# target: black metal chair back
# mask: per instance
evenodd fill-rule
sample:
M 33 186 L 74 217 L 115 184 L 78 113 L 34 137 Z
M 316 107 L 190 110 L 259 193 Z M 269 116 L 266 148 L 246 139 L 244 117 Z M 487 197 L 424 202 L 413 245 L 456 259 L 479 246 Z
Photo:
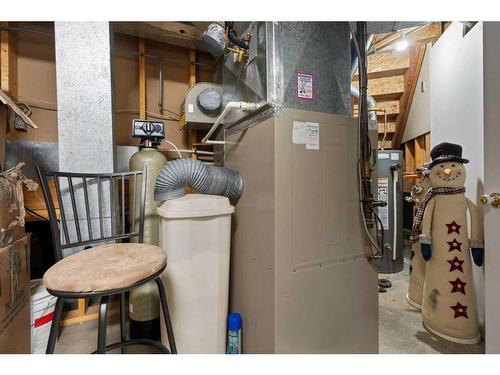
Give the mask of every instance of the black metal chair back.
M 56 259 L 57 262 L 63 258 L 65 249 L 83 247 L 98 243 L 116 241 L 138 237 L 138 242 L 143 243 L 147 167 L 140 171 L 101 174 L 87 173 L 52 172 L 44 171 L 37 165 L 37 172 L 40 179 L 49 217 Z M 126 204 L 126 188 L 128 184 L 129 190 L 131 217 L 129 229 L 127 225 Z M 51 192 L 49 181 L 53 181 L 55 188 L 56 198 Z M 60 214 L 59 220 L 57 217 L 56 204 L 59 208 Z M 138 189 L 141 189 L 139 199 L 137 203 Z M 139 223 L 136 219 L 137 213 L 139 209 Z

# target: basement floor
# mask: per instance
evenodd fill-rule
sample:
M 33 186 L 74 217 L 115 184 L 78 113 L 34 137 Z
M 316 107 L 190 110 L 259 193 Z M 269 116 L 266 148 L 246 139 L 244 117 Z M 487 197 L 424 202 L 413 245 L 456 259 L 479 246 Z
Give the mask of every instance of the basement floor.
M 485 354 L 484 340 L 474 345 L 467 345 L 452 343 L 432 335 L 425 330 L 422 325 L 421 314 L 407 303 L 406 296 L 408 288 L 409 276 L 409 272 L 405 263 L 405 268 L 402 272 L 395 274 L 379 274 L 379 278 L 384 278 L 392 281 L 392 287 L 387 289 L 387 293 L 379 293 L 379 353 L 384 354 L 435 354 L 439 353 L 448 354 Z
M 459 354 L 482 354 L 485 350 L 483 341 L 475 345 L 459 345 L 430 335 L 422 326 L 420 313 L 409 306 L 406 300 L 406 294 L 408 287 L 409 274 L 407 269 L 399 273 L 387 275 L 382 273 L 379 277 L 389 279 L 393 285 L 386 293 L 379 293 L 379 353 L 384 354 L 432 354 L 436 353 Z M 90 353 L 96 349 L 97 337 L 97 320 L 62 327 L 59 339 L 56 345 L 56 353 Z M 107 339 L 108 344 L 118 341 L 120 336 L 118 316 L 114 315 L 108 318 Z M 127 353 L 155 353 L 154 349 L 144 346 L 136 346 L 125 349 Z M 119 348 L 109 353 L 120 353 Z
M 60 335 L 56 345 L 55 354 L 84 354 L 91 353 L 96 350 L 97 344 L 97 320 L 93 320 L 62 327 L 60 330 Z M 107 332 L 107 345 L 120 341 L 120 328 L 118 315 L 108 317 Z M 130 346 L 125 349 L 125 354 L 149 354 L 156 353 L 155 349 L 148 346 Z M 111 354 L 120 354 L 120 348 L 107 352 Z

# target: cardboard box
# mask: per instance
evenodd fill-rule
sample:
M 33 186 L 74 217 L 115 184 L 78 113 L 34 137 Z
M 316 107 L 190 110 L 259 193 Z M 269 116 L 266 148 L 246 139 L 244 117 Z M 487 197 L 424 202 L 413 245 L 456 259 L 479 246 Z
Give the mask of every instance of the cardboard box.
M 11 354 L 15 353 L 24 354 L 29 354 L 31 351 L 30 334 L 30 233 L 8 245 L 0 249 L 0 354 Z
M 17 166 L 1 173 L 0 174 L 0 246 L 4 247 L 25 235 L 25 214 L 23 190 L 23 184 L 25 184 L 31 189 L 37 188 L 32 181 L 24 177 L 21 173 L 24 163 L 19 163 Z

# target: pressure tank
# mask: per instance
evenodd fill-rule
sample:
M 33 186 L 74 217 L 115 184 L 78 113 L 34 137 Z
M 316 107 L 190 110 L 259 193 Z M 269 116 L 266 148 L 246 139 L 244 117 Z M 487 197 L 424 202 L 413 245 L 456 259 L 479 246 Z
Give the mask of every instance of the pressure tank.
M 131 339 L 146 338 L 155 340 L 160 338 L 160 319 L 159 296 L 156 283 L 153 281 L 129 291 L 129 300 L 130 334 Z M 136 170 L 141 170 L 147 165 L 146 195 L 144 225 L 144 243 L 155 245 L 159 245 L 159 221 L 156 209 L 160 202 L 154 202 L 154 190 L 156 178 L 158 174 L 167 161 L 165 156 L 152 147 L 144 147 L 131 157 L 129 165 L 131 171 Z M 136 189 L 136 206 L 135 210 L 129 209 L 129 223 L 135 223 L 136 227 L 130 229 L 138 232 L 140 209 L 140 189 Z M 130 196 L 130 202 L 129 207 L 133 206 L 133 196 Z M 142 182 L 139 177 L 137 184 L 138 188 Z M 135 212 L 136 218 L 132 218 L 132 212 Z M 129 191 L 134 191 L 132 184 Z M 138 238 L 133 238 L 134 242 L 137 242 Z M 130 183 L 134 183 L 133 179 Z

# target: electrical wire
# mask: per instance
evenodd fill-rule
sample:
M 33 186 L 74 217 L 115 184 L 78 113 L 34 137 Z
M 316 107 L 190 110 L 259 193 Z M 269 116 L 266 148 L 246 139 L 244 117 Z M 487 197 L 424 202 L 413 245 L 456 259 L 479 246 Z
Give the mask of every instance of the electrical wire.
M 176 151 L 178 154 L 179 158 L 182 158 L 182 154 L 181 153 L 175 144 L 170 141 L 166 139 L 164 139 L 164 142 L 166 142 L 172 146 Z
M 179 114 L 175 113 L 175 112 L 164 109 L 165 112 L 169 112 L 177 117 L 167 116 L 163 115 L 159 113 L 148 111 L 146 111 L 146 115 L 152 118 L 163 119 L 169 121 L 179 121 Z M 139 114 L 139 110 L 137 109 L 118 109 L 114 111 L 117 113 L 122 113 Z
M 373 206 L 372 202 L 371 193 L 367 192 L 362 180 L 361 171 L 361 164 L 363 160 L 363 153 L 370 160 L 373 151 L 367 129 L 362 126 L 362 111 L 361 104 L 364 99 L 365 93 L 361 86 L 364 80 L 361 76 L 365 74 L 362 73 L 361 64 L 366 64 L 361 54 L 354 30 L 350 23 L 348 23 L 352 36 L 356 52 L 358 56 L 360 77 L 359 82 L 359 91 L 360 95 L 359 99 L 358 128 L 358 142 L 357 149 L 358 153 L 357 174 L 359 192 L 359 206 L 364 228 L 368 239 L 371 244 L 371 254 L 373 258 L 381 258 L 384 239 L 383 241 L 384 232 L 382 222 Z M 381 224 L 381 239 L 380 244 L 377 244 L 378 234 L 376 240 L 374 240 L 367 226 L 367 219 L 363 207 L 365 202 L 378 223 Z M 376 232 L 378 232 L 378 225 L 376 225 Z M 376 252 L 372 251 L 375 247 Z

